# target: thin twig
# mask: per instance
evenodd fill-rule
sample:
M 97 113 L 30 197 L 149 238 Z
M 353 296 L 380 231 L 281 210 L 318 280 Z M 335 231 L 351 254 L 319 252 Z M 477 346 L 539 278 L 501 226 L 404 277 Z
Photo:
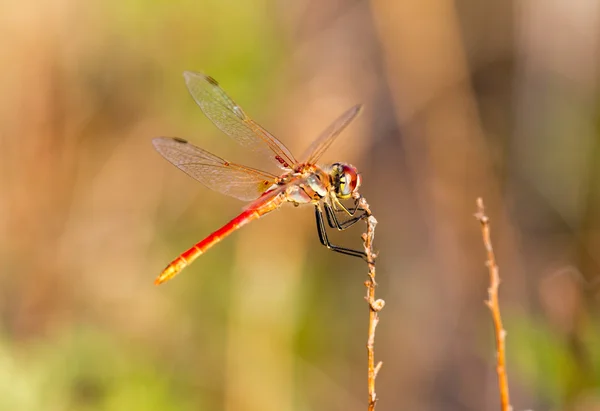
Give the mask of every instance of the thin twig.
M 375 267 L 375 261 L 376 255 L 373 250 L 373 243 L 377 221 L 372 214 L 369 205 L 363 197 L 359 198 L 359 208 L 365 211 L 366 216 L 367 232 L 362 235 L 365 250 L 368 260 L 368 278 L 364 283 L 367 289 L 367 293 L 365 298 L 369 306 L 369 321 L 367 347 L 368 357 L 368 411 L 374 411 L 378 399 L 375 390 L 375 380 L 382 366 L 382 362 L 375 364 L 374 347 L 376 327 L 379 321 L 378 312 L 385 306 L 385 301 L 380 299 L 375 301 L 375 289 L 377 285 L 375 278 L 376 274 Z
M 485 302 L 491 311 L 494 324 L 496 341 L 497 357 L 497 365 L 496 369 L 498 377 L 501 405 L 501 411 L 513 411 L 510 404 L 508 382 L 505 358 L 505 344 L 506 332 L 503 326 L 501 318 L 498 296 L 498 289 L 500 284 L 499 269 L 495 257 L 490 236 L 490 226 L 489 219 L 485 213 L 483 199 L 477 198 L 477 212 L 475 216 L 481 224 L 483 241 L 487 254 L 486 266 L 488 267 L 490 279 L 490 286 L 488 289 L 488 300 Z

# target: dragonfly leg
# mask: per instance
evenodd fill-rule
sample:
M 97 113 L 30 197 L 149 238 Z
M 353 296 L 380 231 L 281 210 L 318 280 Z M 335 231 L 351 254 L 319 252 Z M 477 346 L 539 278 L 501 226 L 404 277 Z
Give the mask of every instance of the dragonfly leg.
M 357 210 L 359 209 L 360 197 L 355 199 L 353 208 L 349 208 L 344 205 L 336 196 L 332 196 L 331 201 L 332 199 L 331 203 L 332 207 L 335 212 L 343 212 L 347 214 L 352 217 L 356 214 Z
M 356 215 L 356 209 L 353 210 L 352 217 L 346 221 L 340 222 L 333 209 L 331 205 L 327 203 L 324 203 L 325 211 L 326 218 L 328 223 L 331 228 L 336 228 L 341 231 L 346 229 L 352 226 L 365 217 L 366 213 L 364 212 L 357 216 Z
M 338 246 L 331 244 L 327 236 L 326 227 L 323 216 L 323 211 L 318 203 L 315 207 L 315 212 L 318 231 L 319 239 L 322 245 L 333 251 L 343 254 L 358 257 L 368 261 L 367 256 L 365 252 L 348 248 Z

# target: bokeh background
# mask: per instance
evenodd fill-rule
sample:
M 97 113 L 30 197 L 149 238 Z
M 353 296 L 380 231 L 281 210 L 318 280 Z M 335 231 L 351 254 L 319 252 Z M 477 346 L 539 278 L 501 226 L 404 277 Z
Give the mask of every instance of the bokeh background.
M 507 331 L 508 371 L 513 406 L 518 410 L 600 410 L 600 331 L 598 325 L 600 225 L 600 128 L 599 72 L 600 5 L 597 1 L 415 0 L 186 1 L 6 0 L 0 4 L 0 409 L 9 411 L 108 410 L 366 410 L 366 342 L 368 311 L 364 298 L 365 264 L 328 251 L 318 244 L 311 207 L 286 207 L 230 236 L 166 286 L 155 287 L 152 280 L 173 257 L 233 217 L 244 204 L 209 190 L 168 164 L 152 148 L 153 136 L 181 136 L 228 159 L 257 166 L 262 164 L 211 125 L 187 93 L 181 73 L 187 69 L 213 75 L 247 112 L 299 154 L 342 111 L 360 101 L 367 109 L 326 154 L 324 161 L 348 161 L 363 171 L 363 192 L 377 217 L 378 296 L 386 300 L 376 340 L 376 358 L 385 362 L 377 382 L 378 410 L 498 410 L 493 331 L 485 301 L 488 280 L 475 205 L 478 195 L 485 199 L 502 278 L 501 301 Z M 332 235 L 335 242 L 360 248 L 361 227 Z

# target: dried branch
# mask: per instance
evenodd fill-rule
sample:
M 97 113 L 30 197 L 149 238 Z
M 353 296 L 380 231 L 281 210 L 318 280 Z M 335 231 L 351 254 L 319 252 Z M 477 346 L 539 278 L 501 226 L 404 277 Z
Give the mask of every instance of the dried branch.
M 506 333 L 502 323 L 498 298 L 498 290 L 500 283 L 499 268 L 496 262 L 491 240 L 489 219 L 485 214 L 483 200 L 478 197 L 477 202 L 478 211 L 475 216 L 481 224 L 482 233 L 484 246 L 487 253 L 487 259 L 486 264 L 489 270 L 490 282 L 490 286 L 488 289 L 488 300 L 485 302 L 491 311 L 494 324 L 496 341 L 497 357 L 497 371 L 502 411 L 513 411 L 510 403 L 505 358 L 505 343 Z
M 372 214 L 369 206 L 364 197 L 360 197 L 359 202 L 359 208 L 365 212 L 366 216 L 367 232 L 362 235 L 365 250 L 368 260 L 368 279 L 364 283 L 367 289 L 367 293 L 365 298 L 369 306 L 369 321 L 367 346 L 368 358 L 368 411 L 374 411 L 378 399 L 375 390 L 375 380 L 382 366 L 382 362 L 375 364 L 374 352 L 375 332 L 379 319 L 378 313 L 385 306 L 385 301 L 380 299 L 375 301 L 375 289 L 377 285 L 375 278 L 376 274 L 375 267 L 375 261 L 376 255 L 373 250 L 373 243 L 377 221 Z

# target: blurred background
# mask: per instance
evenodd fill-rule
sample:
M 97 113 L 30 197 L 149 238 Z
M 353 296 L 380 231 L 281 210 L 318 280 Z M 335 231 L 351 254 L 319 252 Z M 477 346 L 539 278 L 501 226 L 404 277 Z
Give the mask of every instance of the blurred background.
M 600 410 L 600 331 L 598 326 L 600 225 L 600 103 L 598 85 L 600 57 L 600 3 L 593 1 L 414 0 L 256 1 L 7 1 L 0 3 L 0 383 L 0 410 L 45 410 L 365 410 L 367 401 L 365 263 L 326 250 L 318 241 L 312 207 L 286 207 L 230 236 L 166 286 L 155 287 L 152 280 L 174 257 L 236 215 L 244 204 L 205 188 L 159 157 L 150 140 L 161 135 L 182 137 L 227 159 L 271 170 L 214 127 L 190 98 L 181 75 L 184 70 L 203 71 L 215 77 L 246 111 L 299 155 L 334 118 L 358 101 L 366 104 L 365 112 L 328 151 L 322 161 L 348 161 L 362 170 L 364 194 L 377 218 L 378 297 L 386 300 L 376 338 L 376 359 L 385 362 L 377 380 L 378 410 L 499 410 L 493 329 L 486 305 L 488 279 L 479 224 L 474 217 L 476 196 L 485 199 L 502 280 L 500 296 L 507 332 L 508 376 L 515 410 Z M 361 226 L 347 232 L 330 234 L 334 242 L 360 249 Z

